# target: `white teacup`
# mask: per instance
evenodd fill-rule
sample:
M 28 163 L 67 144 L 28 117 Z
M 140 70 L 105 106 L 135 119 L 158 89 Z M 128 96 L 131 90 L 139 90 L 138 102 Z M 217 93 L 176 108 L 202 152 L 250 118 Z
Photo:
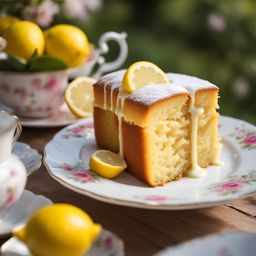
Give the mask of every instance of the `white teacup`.
M 103 74 L 119 68 L 123 64 L 127 57 L 128 53 L 128 46 L 126 40 L 126 33 L 105 32 L 99 39 L 99 47 L 93 50 L 83 65 L 75 68 L 70 68 L 66 70 L 47 72 L 36 72 L 32 73 L 24 72 L 12 72 L 0 71 L 0 102 L 13 109 L 15 113 L 19 116 L 34 118 L 41 118 L 49 116 L 58 110 L 64 102 L 64 94 L 69 78 L 73 78 L 77 76 L 90 76 L 95 78 L 99 78 Z M 118 57 L 112 62 L 106 64 L 103 55 L 110 51 L 107 42 L 112 40 L 115 41 L 119 44 L 120 50 Z M 93 69 L 97 63 L 99 66 L 95 73 L 93 73 Z
M 17 141 L 21 134 L 22 129 L 17 117 L 9 113 L 2 111 L 0 111 L 0 164 L 5 161 L 10 157 L 13 145 Z

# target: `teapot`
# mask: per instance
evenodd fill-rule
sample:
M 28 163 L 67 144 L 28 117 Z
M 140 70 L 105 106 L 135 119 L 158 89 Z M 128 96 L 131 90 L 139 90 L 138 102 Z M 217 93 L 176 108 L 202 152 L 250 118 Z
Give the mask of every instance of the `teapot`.
M 24 189 L 26 183 L 27 177 L 25 168 L 23 164 L 19 158 L 15 155 L 11 153 L 14 144 L 20 136 L 21 132 L 21 125 L 16 117 L 6 112 L 2 111 L 0 113 L 0 215 L 3 213 L 19 199 Z

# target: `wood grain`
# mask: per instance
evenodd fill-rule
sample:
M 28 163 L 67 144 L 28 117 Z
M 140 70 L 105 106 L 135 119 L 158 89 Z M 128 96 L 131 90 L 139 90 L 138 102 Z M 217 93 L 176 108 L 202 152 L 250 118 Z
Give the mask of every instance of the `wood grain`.
M 173 245 L 206 235 L 221 232 L 225 232 L 241 230 L 256 233 L 256 197 L 236 201 L 229 204 L 212 208 L 204 209 L 180 211 L 168 211 L 146 210 L 113 205 L 97 201 L 69 190 L 62 186 L 50 177 L 45 167 L 42 165 L 40 169 L 29 177 L 26 188 L 37 194 L 41 194 L 49 198 L 55 202 L 61 202 L 73 204 L 83 209 L 89 213 L 95 221 L 101 223 L 105 229 L 110 230 L 120 236 L 125 243 L 125 249 L 126 255 L 139 256 L 150 255 L 168 246 Z M 25 142 L 38 150 L 42 153 L 45 145 L 54 135 L 60 129 L 32 129 L 24 128 L 21 141 Z M 0 244 L 6 240 L 0 240 Z

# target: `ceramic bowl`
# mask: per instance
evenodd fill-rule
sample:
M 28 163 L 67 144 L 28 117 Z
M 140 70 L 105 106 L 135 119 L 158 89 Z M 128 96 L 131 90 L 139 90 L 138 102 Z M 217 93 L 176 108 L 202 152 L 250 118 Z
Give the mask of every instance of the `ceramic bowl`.
M 0 101 L 6 105 L 12 108 L 16 114 L 20 116 L 31 117 L 46 117 L 57 111 L 64 101 L 64 93 L 68 80 L 68 73 L 66 69 L 62 71 L 29 73 L 9 72 L 0 72 Z
M 41 118 L 51 116 L 55 111 L 56 113 L 64 102 L 64 92 L 69 78 L 73 78 L 77 76 L 90 76 L 95 78 L 99 78 L 103 74 L 119 68 L 123 64 L 127 57 L 128 53 L 128 48 L 126 40 L 126 33 L 105 32 L 99 39 L 99 47 L 92 50 L 91 54 L 86 60 L 83 65 L 65 70 L 48 72 L 29 73 L 13 72 L 0 72 L 0 102 L 13 109 L 18 116 L 34 118 Z M 109 50 L 107 42 L 112 40 L 117 42 L 120 48 L 118 57 L 113 61 L 109 63 L 105 63 L 105 59 L 102 55 L 106 54 Z M 99 67 L 93 74 L 93 69 L 97 63 Z M 5 58 L 4 54 L 1 58 Z
M 26 171 L 24 166 L 17 156 L 13 155 L 11 155 L 7 160 L 1 163 L 0 164 L 0 216 L 5 213 L 5 211 L 13 205 L 20 197 L 24 189 L 26 183 L 27 177 Z

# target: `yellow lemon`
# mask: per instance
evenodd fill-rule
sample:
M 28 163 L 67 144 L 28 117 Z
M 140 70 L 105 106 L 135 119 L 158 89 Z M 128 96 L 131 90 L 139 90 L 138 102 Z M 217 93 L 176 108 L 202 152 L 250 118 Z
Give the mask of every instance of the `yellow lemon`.
M 28 60 L 36 49 L 39 56 L 43 55 L 44 49 L 44 38 L 43 33 L 38 25 L 28 21 L 17 21 L 11 25 L 3 32 L 3 36 L 7 41 L 7 45 L 5 51 L 10 55 L 19 57 Z
M 122 85 L 122 89 L 125 91 L 130 93 L 146 85 L 153 84 L 169 83 L 169 81 L 166 75 L 159 67 L 154 64 L 150 62 L 143 61 L 139 61 L 131 65 L 127 70 L 123 78 Z
M 106 178 L 113 178 L 115 177 L 123 171 L 127 166 L 124 159 L 118 154 L 112 152 L 107 150 L 96 150 L 91 156 L 89 161 L 90 169 L 101 176 L 102 176 Z
M 2 34 L 5 29 L 6 29 L 15 22 L 20 20 L 16 18 L 15 17 L 6 15 L 7 16 L 4 16 L 0 17 L 0 35 Z
M 85 117 L 90 116 L 92 115 L 93 107 L 93 102 L 94 98 L 93 91 L 93 86 L 92 86 L 96 81 L 95 79 L 88 77 L 78 77 L 70 83 L 65 91 L 65 101 L 67 104 L 72 113 L 79 117 Z
M 85 58 L 90 54 L 90 49 L 87 37 L 83 31 L 76 27 L 71 25 L 61 24 L 52 27 L 45 31 L 46 51 L 47 54 L 62 59 L 68 66 L 73 67 L 80 65 L 85 61 Z
M 53 204 L 39 209 L 28 221 L 25 227 L 13 231 L 13 235 L 18 238 L 26 244 L 33 255 L 42 256 L 81 256 L 88 250 L 91 244 L 98 236 L 101 230 L 101 226 L 93 223 L 92 219 L 82 210 L 74 206 L 66 204 Z

